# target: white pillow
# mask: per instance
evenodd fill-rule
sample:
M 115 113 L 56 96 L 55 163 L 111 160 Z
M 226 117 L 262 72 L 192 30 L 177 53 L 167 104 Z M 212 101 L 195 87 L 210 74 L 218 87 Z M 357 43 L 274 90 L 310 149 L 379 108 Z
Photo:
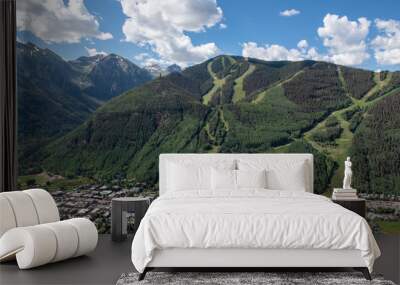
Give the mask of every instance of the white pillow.
M 168 189 L 171 191 L 200 190 L 206 190 L 211 188 L 211 181 L 210 176 L 211 168 L 204 166 L 184 165 L 171 162 L 167 164 L 168 169 L 167 171 L 168 175 L 167 179 Z
M 237 188 L 267 188 L 267 172 L 264 168 L 263 170 L 237 170 L 236 172 L 237 180 L 236 178 L 237 184 Z
M 236 169 L 236 160 L 223 158 L 210 160 L 211 159 L 192 157 L 188 156 L 188 157 L 177 158 L 171 161 L 166 161 L 166 188 L 168 192 L 171 191 L 198 190 L 212 191 L 211 182 L 211 168 L 222 169 Z
M 306 161 L 290 161 L 286 160 L 270 161 L 260 160 L 254 159 L 256 160 L 238 160 L 238 168 L 241 170 L 259 170 L 266 169 L 267 177 L 267 189 L 278 190 L 301 191 L 305 192 L 309 183 L 306 174 L 306 168 L 307 166 Z
M 302 163 L 294 164 L 289 169 L 281 168 L 268 170 L 267 174 L 268 188 L 272 189 L 281 190 L 299 191 L 306 192 L 306 188 L 307 182 L 305 172 L 305 166 L 303 161 Z
M 226 190 L 231 191 L 236 190 L 236 170 L 226 169 L 220 169 L 212 168 L 211 172 L 211 176 L 212 188 L 215 191 L 222 190 Z
M 237 190 L 241 188 L 266 188 L 267 184 L 266 170 L 253 170 L 249 171 L 243 170 L 218 169 L 212 168 L 211 173 L 211 177 L 212 189 L 215 191 L 226 191 L 224 190 L 232 191 Z

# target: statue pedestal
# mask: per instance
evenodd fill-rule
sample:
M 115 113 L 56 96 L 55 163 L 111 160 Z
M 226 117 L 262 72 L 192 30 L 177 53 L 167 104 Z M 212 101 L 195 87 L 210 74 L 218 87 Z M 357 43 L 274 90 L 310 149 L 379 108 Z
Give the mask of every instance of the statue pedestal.
M 334 188 L 334 192 L 337 193 L 337 192 L 348 193 L 357 193 L 357 190 L 353 188 L 343 189 L 345 188 Z
M 357 192 L 357 190 L 352 188 L 350 189 L 334 188 L 333 194 L 332 195 L 332 199 L 335 200 L 349 200 L 358 199 Z

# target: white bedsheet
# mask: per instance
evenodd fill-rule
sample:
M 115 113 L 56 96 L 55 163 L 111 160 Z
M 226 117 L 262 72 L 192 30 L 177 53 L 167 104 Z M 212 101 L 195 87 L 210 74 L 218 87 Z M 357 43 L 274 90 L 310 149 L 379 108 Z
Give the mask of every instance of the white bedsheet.
M 354 213 L 332 202 L 328 198 L 318 195 L 304 192 L 248 189 L 234 192 L 219 192 L 217 198 L 215 193 L 199 193 L 195 191 L 186 191 L 182 194 L 168 193 L 156 199 L 151 205 L 142 221 L 134 238 L 132 246 L 132 261 L 136 269 L 141 273 L 152 258 L 155 249 L 176 248 L 250 248 L 329 249 L 359 249 L 367 267 L 372 271 L 374 260 L 380 256 L 380 252 L 369 226 L 365 219 Z

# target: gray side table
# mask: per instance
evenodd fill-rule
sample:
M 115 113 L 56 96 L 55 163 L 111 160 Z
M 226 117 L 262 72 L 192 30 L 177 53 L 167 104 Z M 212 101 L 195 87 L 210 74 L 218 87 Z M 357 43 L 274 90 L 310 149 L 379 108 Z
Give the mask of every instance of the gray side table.
M 135 212 L 134 234 L 137 231 L 138 227 L 148 208 L 150 204 L 150 198 L 126 197 L 112 199 L 111 206 L 111 223 L 112 241 L 124 241 L 127 237 L 127 214 Z

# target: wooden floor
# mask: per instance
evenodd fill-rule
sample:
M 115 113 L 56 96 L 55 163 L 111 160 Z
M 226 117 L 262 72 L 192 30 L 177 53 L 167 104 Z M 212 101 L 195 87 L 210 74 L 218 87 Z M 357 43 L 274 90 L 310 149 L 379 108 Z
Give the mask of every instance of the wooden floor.
M 131 239 L 120 243 L 111 242 L 109 235 L 100 235 L 97 249 L 88 256 L 85 256 L 28 270 L 19 270 L 15 262 L 4 263 L 0 265 L 0 285 L 26 284 L 115 284 L 121 274 L 125 272 L 133 272 L 134 268 L 131 262 L 130 253 Z M 399 285 L 400 279 L 400 235 L 380 235 L 376 237 L 382 252 L 382 257 L 377 260 L 374 268 L 376 273 L 380 273 L 384 275 L 386 279 L 392 280 Z

